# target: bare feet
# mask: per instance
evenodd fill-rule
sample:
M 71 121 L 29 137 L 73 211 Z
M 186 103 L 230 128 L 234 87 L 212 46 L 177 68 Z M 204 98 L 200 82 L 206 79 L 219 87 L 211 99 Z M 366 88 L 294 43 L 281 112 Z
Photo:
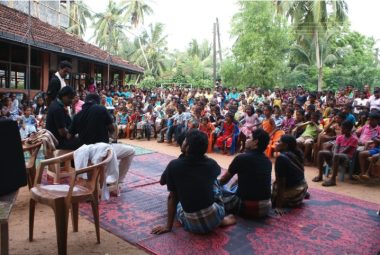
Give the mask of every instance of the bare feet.
M 220 226 L 223 227 L 225 227 L 236 224 L 236 219 L 234 215 L 230 214 L 230 215 L 225 216 L 223 220 L 222 221 Z

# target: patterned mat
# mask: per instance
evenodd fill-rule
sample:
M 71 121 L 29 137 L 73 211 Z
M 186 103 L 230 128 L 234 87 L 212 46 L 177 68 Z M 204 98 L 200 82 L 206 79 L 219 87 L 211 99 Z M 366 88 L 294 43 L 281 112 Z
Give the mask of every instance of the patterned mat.
M 134 148 L 135 150 L 136 156 L 141 155 L 155 153 L 155 151 L 147 149 L 137 146 L 126 143 L 122 143 L 128 145 Z
M 166 207 L 167 193 L 166 188 L 158 184 L 159 177 L 172 157 L 158 153 L 136 157 L 123 185 L 120 197 L 112 197 L 111 200 L 100 204 L 100 217 L 101 227 L 125 240 L 137 245 L 154 254 L 376 254 L 380 249 L 380 217 L 375 214 L 380 206 L 378 205 L 320 190 L 310 189 L 311 199 L 306 201 L 302 208 L 292 210 L 283 216 L 273 216 L 261 221 L 250 221 L 239 218 L 237 225 L 218 230 L 208 235 L 194 235 L 186 232 L 176 223 L 173 232 L 158 236 L 154 236 L 150 234 L 152 227 L 166 222 Z M 90 205 L 85 204 L 81 206 L 81 214 L 92 221 L 92 214 Z

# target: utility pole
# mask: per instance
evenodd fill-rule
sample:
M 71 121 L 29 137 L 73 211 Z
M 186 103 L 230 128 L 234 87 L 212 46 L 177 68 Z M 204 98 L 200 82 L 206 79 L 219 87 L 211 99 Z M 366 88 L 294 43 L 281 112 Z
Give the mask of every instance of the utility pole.
M 27 51 L 27 61 L 26 80 L 26 88 L 28 92 L 28 100 L 30 100 L 31 76 L 31 43 L 30 41 L 32 36 L 31 35 L 31 1 L 29 1 L 28 12 L 28 22 L 27 41 L 27 46 L 28 44 Z
M 218 18 L 216 18 L 216 22 L 217 34 L 218 39 L 219 55 L 220 63 L 222 63 L 222 54 L 221 43 L 220 36 L 219 23 Z
M 216 23 L 214 23 L 213 26 L 213 77 L 214 87 L 216 83 Z
M 107 52 L 108 52 L 107 63 L 107 82 L 106 86 L 109 85 L 110 85 L 110 66 L 111 56 L 110 52 L 111 48 L 111 24 L 113 24 L 108 21 L 108 42 L 107 49 L 108 47 Z

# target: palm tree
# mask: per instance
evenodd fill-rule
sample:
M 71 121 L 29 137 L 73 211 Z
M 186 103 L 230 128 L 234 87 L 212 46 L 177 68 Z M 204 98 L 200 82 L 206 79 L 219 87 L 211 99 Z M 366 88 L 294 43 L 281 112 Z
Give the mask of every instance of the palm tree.
M 148 71 L 155 77 L 160 76 L 166 68 L 165 63 L 167 52 L 167 35 L 164 35 L 164 25 L 161 23 L 154 24 L 150 24 L 146 30 L 140 36 L 136 38 L 134 44 L 134 48 L 139 50 L 134 52 L 130 52 L 129 57 L 139 64 L 143 66 L 148 67 Z M 145 58 L 142 52 L 146 53 Z M 142 47 L 140 46 L 139 39 Z
M 314 45 L 315 64 L 318 71 L 318 91 L 322 91 L 323 77 L 323 62 L 321 58 L 321 54 L 320 41 L 322 37 L 326 37 L 326 34 L 329 28 L 329 23 L 337 26 L 341 25 L 345 20 L 347 16 L 347 3 L 343 0 L 318 0 L 300 1 L 294 0 L 288 1 L 284 0 L 280 0 L 276 2 L 277 4 L 277 9 L 279 13 L 282 13 L 291 18 L 291 21 L 298 37 L 296 41 L 301 42 L 306 38 L 310 37 Z
M 82 38 L 84 34 L 87 27 L 87 20 L 85 19 L 91 19 L 92 16 L 86 4 L 81 0 L 76 0 L 70 4 L 70 12 L 69 26 L 67 29 L 67 31 L 81 38 Z
M 153 9 L 144 1 L 146 0 L 127 0 L 126 5 L 126 17 L 129 21 L 132 26 L 137 30 L 140 25 L 144 24 L 144 20 L 146 15 L 149 15 L 153 13 Z M 149 64 L 145 51 L 143 49 L 142 43 L 140 37 L 137 37 L 138 42 L 143 56 L 146 63 L 146 68 L 147 66 L 148 70 L 152 71 Z
M 96 43 L 102 48 L 109 52 L 116 54 L 118 53 L 120 47 L 120 43 L 125 37 L 123 30 L 125 28 L 126 22 L 124 14 L 126 7 L 119 4 L 112 0 L 108 1 L 107 9 L 102 13 L 98 13 L 94 15 L 96 20 L 94 25 L 95 31 L 94 35 Z
M 292 70 L 296 71 L 300 69 L 307 69 L 312 67 L 316 62 L 316 55 L 314 54 L 315 50 L 315 44 L 311 37 L 305 37 L 301 43 L 297 43 L 295 46 L 291 48 L 293 58 L 296 58 L 299 64 Z M 324 34 L 324 36 L 319 38 L 319 45 L 320 49 L 319 54 L 320 52 L 319 59 L 320 59 L 322 68 L 326 65 L 333 64 L 337 62 L 339 57 L 342 53 L 344 49 L 337 47 L 334 53 L 330 46 L 332 42 L 335 38 L 335 34 L 338 31 L 332 30 Z
M 149 15 L 153 13 L 153 9 L 147 4 L 145 0 L 127 0 L 126 6 L 127 8 L 126 14 L 131 24 L 136 29 L 139 25 L 144 24 L 144 19 L 146 15 Z

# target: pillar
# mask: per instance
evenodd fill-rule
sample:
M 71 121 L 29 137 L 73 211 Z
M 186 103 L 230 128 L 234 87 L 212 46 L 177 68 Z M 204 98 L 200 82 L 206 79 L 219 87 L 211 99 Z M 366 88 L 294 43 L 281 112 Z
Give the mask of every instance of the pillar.
M 119 73 L 120 85 L 124 86 L 125 84 L 125 71 L 122 71 Z
M 89 74 L 90 78 L 95 78 L 95 65 L 92 61 L 90 64 L 90 70 Z
M 47 91 L 50 78 L 49 75 L 50 66 L 49 59 L 49 53 L 43 52 L 42 55 L 42 73 L 41 71 L 42 79 L 42 86 L 41 90 L 43 91 Z

